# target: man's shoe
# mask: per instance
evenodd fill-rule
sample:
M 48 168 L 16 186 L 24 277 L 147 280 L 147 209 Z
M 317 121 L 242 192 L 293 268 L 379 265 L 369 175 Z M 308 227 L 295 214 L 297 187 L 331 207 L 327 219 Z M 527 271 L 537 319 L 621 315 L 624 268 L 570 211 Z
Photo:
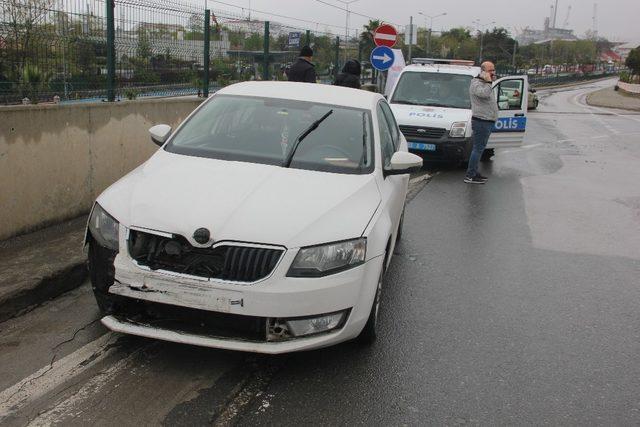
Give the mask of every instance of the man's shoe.
M 477 177 L 477 176 L 475 177 L 465 177 L 464 180 L 465 183 L 474 184 L 485 184 L 487 180 L 483 180 Z
M 487 181 L 488 179 L 488 177 L 486 177 L 478 173 L 479 174 L 476 174 L 475 178 L 480 179 L 484 181 Z

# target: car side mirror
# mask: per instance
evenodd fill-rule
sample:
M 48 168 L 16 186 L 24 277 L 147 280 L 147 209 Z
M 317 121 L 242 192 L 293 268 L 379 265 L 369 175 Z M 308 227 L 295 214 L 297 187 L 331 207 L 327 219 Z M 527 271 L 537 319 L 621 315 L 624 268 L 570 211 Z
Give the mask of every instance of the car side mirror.
M 164 124 L 160 124 L 152 127 L 149 130 L 150 135 L 152 140 L 156 145 L 161 146 L 164 144 L 170 134 L 172 129 L 171 126 Z
M 403 151 L 399 151 L 394 153 L 391 159 L 390 166 L 384 170 L 384 175 L 397 175 L 408 174 L 421 168 L 423 164 L 423 161 L 421 157 L 412 153 Z

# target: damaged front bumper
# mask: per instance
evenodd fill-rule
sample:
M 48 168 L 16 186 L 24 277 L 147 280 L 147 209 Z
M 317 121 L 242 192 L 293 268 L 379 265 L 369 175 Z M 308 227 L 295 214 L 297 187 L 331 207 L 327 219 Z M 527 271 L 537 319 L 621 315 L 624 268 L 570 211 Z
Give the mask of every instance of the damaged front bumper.
M 355 268 L 322 278 L 301 278 L 287 277 L 286 273 L 297 251 L 286 251 L 269 277 L 253 283 L 242 283 L 191 276 L 163 270 L 152 270 L 137 263 L 123 250 L 114 259 L 115 275 L 113 283 L 108 289 L 108 295 L 114 302 L 114 310 L 102 319 L 102 323 L 113 331 L 181 343 L 234 350 L 275 354 L 324 347 L 354 338 L 359 334 L 367 320 L 374 296 L 379 272 L 382 267 L 382 257 L 374 258 Z

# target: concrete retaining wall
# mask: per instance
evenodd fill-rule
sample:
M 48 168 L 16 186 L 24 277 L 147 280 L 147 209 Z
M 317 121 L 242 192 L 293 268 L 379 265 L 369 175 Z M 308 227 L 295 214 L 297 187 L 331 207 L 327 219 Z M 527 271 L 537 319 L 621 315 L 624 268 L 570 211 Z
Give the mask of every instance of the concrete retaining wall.
M 0 240 L 81 215 L 89 210 L 94 199 L 108 186 L 143 162 L 158 148 L 148 137 L 148 128 L 155 124 L 165 123 L 175 127 L 202 101 L 195 98 L 160 99 L 98 104 L 24 106 L 0 108 Z
M 631 94 L 640 96 L 640 84 L 633 84 L 621 82 L 618 82 L 617 84 L 620 90 Z

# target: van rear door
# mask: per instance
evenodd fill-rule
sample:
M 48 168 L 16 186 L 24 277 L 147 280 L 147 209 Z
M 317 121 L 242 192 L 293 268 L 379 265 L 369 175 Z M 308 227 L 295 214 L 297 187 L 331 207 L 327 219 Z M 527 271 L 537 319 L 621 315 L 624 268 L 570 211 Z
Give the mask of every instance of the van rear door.
M 487 148 L 493 148 L 521 146 L 523 143 L 527 120 L 528 92 L 528 79 L 526 75 L 520 76 L 511 76 L 500 78 L 493 83 L 493 88 L 498 104 L 499 113 L 498 118 L 488 142 Z

